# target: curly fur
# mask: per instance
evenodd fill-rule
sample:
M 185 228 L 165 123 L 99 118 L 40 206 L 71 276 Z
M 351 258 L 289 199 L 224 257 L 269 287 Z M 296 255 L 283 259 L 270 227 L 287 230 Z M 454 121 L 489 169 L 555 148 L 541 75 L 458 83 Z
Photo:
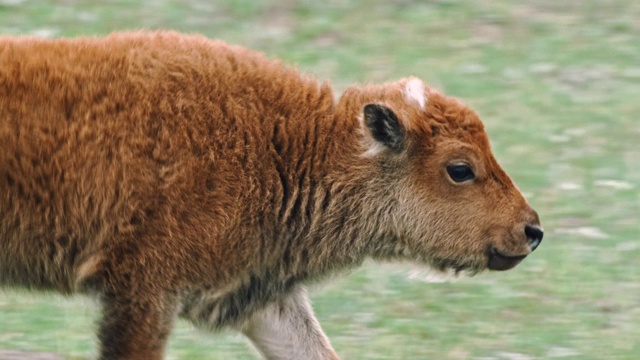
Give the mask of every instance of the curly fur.
M 330 273 L 359 265 L 366 258 L 418 261 L 434 268 L 479 271 L 487 267 L 487 247 L 496 247 L 511 255 L 529 253 L 522 227 L 539 220 L 492 155 L 478 115 L 459 102 L 425 86 L 420 79 L 410 78 L 387 84 L 349 87 L 337 103 L 330 85 L 300 74 L 294 69 L 249 50 L 200 37 L 167 32 L 115 33 L 105 38 L 47 39 L 0 37 L 0 279 L 0 285 L 96 294 L 105 306 L 99 332 L 102 359 L 161 359 L 176 313 L 207 329 L 232 327 L 246 333 L 266 358 L 338 358 L 314 318 L 301 285 Z M 394 153 L 372 137 L 361 118 L 365 104 L 383 104 L 396 114 L 406 135 L 403 151 Z M 475 183 L 461 186 L 448 180 L 443 166 L 453 158 L 472 163 L 477 177 Z M 298 350 L 288 354 L 284 343 Z

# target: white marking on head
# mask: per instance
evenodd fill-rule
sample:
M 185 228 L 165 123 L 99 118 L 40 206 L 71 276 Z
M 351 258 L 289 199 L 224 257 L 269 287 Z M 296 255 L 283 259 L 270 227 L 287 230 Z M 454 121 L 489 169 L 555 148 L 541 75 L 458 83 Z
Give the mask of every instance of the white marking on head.
M 417 103 L 422 110 L 426 107 L 427 99 L 425 93 L 425 86 L 422 80 L 415 78 L 411 78 L 405 85 L 403 93 L 405 98 L 407 102 L 413 102 Z

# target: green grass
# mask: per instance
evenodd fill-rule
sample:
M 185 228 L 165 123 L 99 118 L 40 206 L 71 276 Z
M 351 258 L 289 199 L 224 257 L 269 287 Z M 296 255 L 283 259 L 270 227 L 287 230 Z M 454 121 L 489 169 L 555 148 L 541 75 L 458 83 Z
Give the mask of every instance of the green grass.
M 636 359 L 640 351 L 640 21 L 640 3 L 634 0 L 582 1 L 473 1 L 286 1 L 122 1 L 96 2 L 85 0 L 59 2 L 0 0 L 0 33 L 58 36 L 105 34 L 118 29 L 167 28 L 199 33 L 255 48 L 281 58 L 322 79 L 330 79 L 338 90 L 353 82 L 379 82 L 415 74 L 450 95 L 459 97 L 478 111 L 486 125 L 497 157 L 539 212 L 547 233 L 540 249 L 512 272 L 487 274 L 450 284 L 426 284 L 407 278 L 402 271 L 372 263 L 312 293 L 316 313 L 339 353 L 346 359 Z M 0 348 L 55 352 L 69 359 L 85 359 L 97 355 L 92 327 L 99 309 L 88 300 L 32 293 L 7 291 L 0 293 Z M 247 359 L 254 355 L 242 338 L 233 334 L 213 335 L 195 331 L 189 324 L 180 322 L 171 339 L 169 359 Z

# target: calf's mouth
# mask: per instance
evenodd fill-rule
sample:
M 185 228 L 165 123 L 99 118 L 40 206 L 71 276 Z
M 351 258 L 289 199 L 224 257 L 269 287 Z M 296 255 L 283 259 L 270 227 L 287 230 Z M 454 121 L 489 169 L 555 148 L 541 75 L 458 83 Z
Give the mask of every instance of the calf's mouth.
M 508 255 L 501 252 L 495 248 L 491 247 L 488 251 L 488 267 L 490 270 L 501 271 L 508 270 L 514 267 L 520 263 L 527 255 Z

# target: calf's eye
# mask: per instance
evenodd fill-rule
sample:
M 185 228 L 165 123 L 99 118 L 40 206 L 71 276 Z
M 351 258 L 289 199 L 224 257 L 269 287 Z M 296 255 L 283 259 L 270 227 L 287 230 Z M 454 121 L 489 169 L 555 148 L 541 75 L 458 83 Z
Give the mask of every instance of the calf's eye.
M 475 175 L 472 170 L 468 165 L 464 164 L 456 164 L 447 166 L 447 172 L 450 177 L 453 181 L 458 183 L 467 181 L 475 179 Z

